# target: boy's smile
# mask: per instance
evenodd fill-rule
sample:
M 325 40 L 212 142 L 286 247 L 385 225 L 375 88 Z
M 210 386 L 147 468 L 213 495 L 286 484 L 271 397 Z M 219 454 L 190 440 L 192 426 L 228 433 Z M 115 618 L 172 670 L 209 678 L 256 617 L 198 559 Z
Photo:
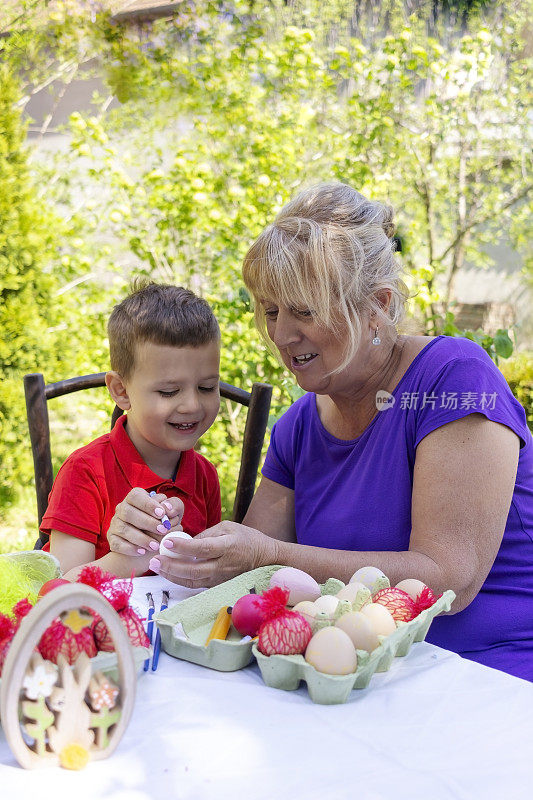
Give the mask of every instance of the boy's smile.
M 149 467 L 161 477 L 170 478 L 174 472 L 181 451 L 193 448 L 198 440 L 212 425 L 219 411 L 219 363 L 220 357 L 219 342 L 215 341 L 196 347 L 182 347 L 156 344 L 148 341 L 137 343 L 135 350 L 135 367 L 130 377 L 123 382 L 126 390 L 124 407 L 128 412 L 126 431 L 134 445 Z

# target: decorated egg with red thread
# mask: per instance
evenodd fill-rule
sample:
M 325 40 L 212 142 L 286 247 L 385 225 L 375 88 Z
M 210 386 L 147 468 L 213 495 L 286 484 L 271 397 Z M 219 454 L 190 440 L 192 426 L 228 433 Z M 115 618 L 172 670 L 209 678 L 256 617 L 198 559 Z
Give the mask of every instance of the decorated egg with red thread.
M 287 612 L 287 613 L 264 622 L 259 630 L 258 647 L 262 653 L 269 656 L 274 654 L 285 655 L 294 655 L 303 653 L 312 637 L 312 629 L 308 622 L 298 612 Z
M 378 591 L 372 598 L 373 602 L 383 606 L 390 612 L 396 622 L 400 621 L 408 622 L 416 617 L 418 612 L 415 602 L 408 593 L 398 588 L 389 588 Z

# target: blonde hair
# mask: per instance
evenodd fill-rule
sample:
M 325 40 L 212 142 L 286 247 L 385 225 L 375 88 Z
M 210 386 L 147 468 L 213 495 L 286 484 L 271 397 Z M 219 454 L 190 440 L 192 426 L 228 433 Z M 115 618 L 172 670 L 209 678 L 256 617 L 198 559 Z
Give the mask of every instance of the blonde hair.
M 394 256 L 395 250 L 393 212 L 391 207 L 368 199 L 349 186 L 341 183 L 329 183 L 310 187 L 302 192 L 282 209 L 272 224 L 263 231 L 244 257 L 243 280 L 254 297 L 256 324 L 267 340 L 265 314 L 259 298 L 272 298 L 284 306 L 311 310 L 317 322 L 337 336 L 347 336 L 346 353 L 342 363 L 334 372 L 342 370 L 357 351 L 362 335 L 361 313 L 366 310 L 375 314 L 379 324 L 395 326 L 402 322 L 408 291 L 401 277 L 401 269 Z M 391 291 L 390 307 L 385 313 L 376 295 L 383 290 Z

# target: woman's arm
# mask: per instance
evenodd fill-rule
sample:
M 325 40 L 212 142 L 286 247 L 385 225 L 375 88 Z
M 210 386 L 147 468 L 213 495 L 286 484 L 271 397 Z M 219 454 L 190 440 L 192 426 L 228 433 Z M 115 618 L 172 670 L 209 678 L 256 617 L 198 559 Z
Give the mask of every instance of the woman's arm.
M 489 573 L 501 543 L 513 493 L 519 454 L 519 439 L 508 427 L 488 420 L 481 414 L 473 414 L 438 428 L 423 439 L 417 448 L 412 497 L 412 525 L 409 551 L 398 552 L 378 551 L 354 552 L 327 550 L 311 547 L 300 547 L 298 552 L 283 543 L 278 544 L 277 563 L 290 564 L 313 574 L 317 580 L 323 581 L 330 575 L 346 580 L 361 566 L 372 565 L 382 569 L 393 585 L 405 577 L 419 578 L 437 593 L 450 588 L 458 595 L 453 605 L 453 614 L 464 609 L 474 598 Z M 386 515 L 386 497 L 382 511 Z
M 192 587 L 211 586 L 252 568 L 273 563 L 289 565 L 305 570 L 321 583 L 329 577 L 337 577 L 346 582 L 358 568 L 368 565 L 379 567 L 388 575 L 392 585 L 407 577 L 419 578 L 438 593 L 446 589 L 453 589 L 457 596 L 452 611 L 457 612 L 466 607 L 476 595 L 490 570 L 501 542 L 512 497 L 518 461 L 519 439 L 508 427 L 490 421 L 480 414 L 473 414 L 440 427 L 426 436 L 417 448 L 412 497 L 412 530 L 409 550 L 400 552 L 378 551 L 342 551 L 294 544 L 294 521 L 291 527 L 287 521 L 289 510 L 294 520 L 294 500 L 285 488 L 264 479 L 245 520 L 254 530 L 226 521 L 189 541 L 176 540 L 176 552 L 206 560 L 193 562 L 183 559 L 158 558 L 160 574 L 183 585 Z M 387 514 L 387 504 L 384 496 L 382 513 Z
M 274 539 L 289 542 L 296 542 L 294 499 L 294 491 L 285 487 L 262 476 L 261 481 L 243 521 L 244 524 L 261 532 Z

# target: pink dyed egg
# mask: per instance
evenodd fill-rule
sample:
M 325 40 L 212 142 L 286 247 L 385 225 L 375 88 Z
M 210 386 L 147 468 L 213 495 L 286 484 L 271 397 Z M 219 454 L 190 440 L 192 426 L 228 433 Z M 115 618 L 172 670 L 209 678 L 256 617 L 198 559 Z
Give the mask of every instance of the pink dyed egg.
M 282 567 L 273 574 L 270 580 L 270 589 L 276 586 L 289 591 L 288 605 L 293 606 L 303 601 L 307 600 L 312 602 L 316 600 L 321 594 L 320 586 L 312 577 L 303 571 L 292 567 Z

